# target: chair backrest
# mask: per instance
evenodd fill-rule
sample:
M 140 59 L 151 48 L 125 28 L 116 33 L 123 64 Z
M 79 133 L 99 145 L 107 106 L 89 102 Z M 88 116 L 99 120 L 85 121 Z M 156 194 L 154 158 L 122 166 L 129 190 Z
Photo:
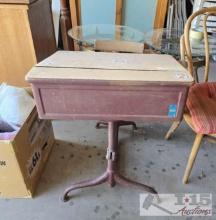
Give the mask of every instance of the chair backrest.
M 181 39 L 181 43 L 180 41 L 181 49 L 181 59 L 184 63 L 185 60 L 187 63 L 188 69 L 192 76 L 194 75 L 193 59 L 190 35 L 191 27 L 193 20 L 198 17 L 203 17 L 199 20 L 202 20 L 203 27 L 204 41 L 204 46 L 203 50 L 205 50 L 205 70 L 204 81 L 206 82 L 208 81 L 209 69 L 210 58 L 209 47 L 209 38 L 207 30 L 207 22 L 209 17 L 215 15 L 216 15 L 216 7 L 211 7 L 207 8 L 203 8 L 193 13 L 188 19 L 185 25 L 183 37 L 182 35 Z
M 144 51 L 144 44 L 142 43 L 133 42 L 116 40 L 97 40 L 95 43 L 95 51 L 111 52 L 115 52 L 132 53 L 143 53 Z

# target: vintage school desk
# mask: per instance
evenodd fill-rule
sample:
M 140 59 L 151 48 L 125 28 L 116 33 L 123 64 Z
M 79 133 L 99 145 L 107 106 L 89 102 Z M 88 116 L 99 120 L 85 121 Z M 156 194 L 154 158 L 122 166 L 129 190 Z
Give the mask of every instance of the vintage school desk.
M 117 168 L 118 150 L 118 133 L 119 121 L 123 120 L 140 121 L 150 120 L 163 121 L 177 121 L 181 120 L 189 86 L 193 83 L 193 79 L 190 75 L 175 59 L 168 55 L 148 54 L 131 54 L 117 53 L 85 52 L 59 51 L 35 66 L 26 76 L 26 80 L 31 83 L 39 115 L 41 119 L 90 120 L 102 120 L 108 122 L 108 145 L 106 158 L 108 159 L 107 169 L 104 174 L 94 179 L 81 182 L 73 185 L 64 192 L 63 200 L 66 201 L 70 198 L 69 193 L 73 190 L 90 186 L 94 186 L 107 181 L 112 187 L 117 183 L 127 186 L 134 186 L 142 190 L 157 193 L 153 188 L 140 183 L 135 182 L 126 178 L 119 174 Z

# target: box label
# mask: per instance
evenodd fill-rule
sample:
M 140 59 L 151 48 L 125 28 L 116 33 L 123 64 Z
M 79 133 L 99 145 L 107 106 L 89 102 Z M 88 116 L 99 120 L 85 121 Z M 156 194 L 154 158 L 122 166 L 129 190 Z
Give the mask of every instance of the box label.
M 37 171 L 40 166 L 44 152 L 46 149 L 48 145 L 48 140 L 50 136 L 50 130 L 48 125 L 44 125 L 44 126 L 40 133 L 37 137 L 37 143 L 34 143 L 38 146 L 40 146 L 41 147 L 37 147 L 33 152 L 31 157 L 28 161 L 27 165 L 27 169 L 29 177 L 30 177 L 34 176 L 37 172 Z
M 0 167 L 2 167 L 6 166 L 6 161 L 0 160 Z
M 27 164 L 28 175 L 31 177 L 34 176 L 38 169 L 40 165 L 41 159 L 42 154 L 41 149 L 37 148 L 39 149 L 35 149 L 32 155 Z

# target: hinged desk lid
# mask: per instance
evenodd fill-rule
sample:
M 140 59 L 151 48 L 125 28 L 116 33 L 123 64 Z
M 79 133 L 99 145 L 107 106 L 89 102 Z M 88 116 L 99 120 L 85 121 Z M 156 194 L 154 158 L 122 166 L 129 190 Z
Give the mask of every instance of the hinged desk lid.
M 192 83 L 193 79 L 187 70 L 178 63 L 173 57 L 168 55 L 148 54 L 136 54 L 114 53 L 92 52 L 81 52 L 59 51 L 38 64 L 30 71 L 26 77 L 27 81 L 46 79 L 56 79 L 89 80 L 132 81 L 161 82 L 173 82 Z
M 54 54 L 48 58 L 36 65 L 36 66 L 53 67 L 79 68 L 98 69 L 104 69 L 139 70 L 170 70 L 185 71 L 185 68 L 180 65 L 173 57 L 168 55 L 148 54 L 143 54 L 121 53 L 115 53 L 93 52 L 82 52 L 78 51 L 74 52 L 66 51 L 59 51 Z

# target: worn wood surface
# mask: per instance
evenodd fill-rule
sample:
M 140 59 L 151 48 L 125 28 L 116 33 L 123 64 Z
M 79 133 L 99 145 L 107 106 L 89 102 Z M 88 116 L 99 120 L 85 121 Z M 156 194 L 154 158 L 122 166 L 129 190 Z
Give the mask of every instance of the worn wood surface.
M 175 74 L 174 76 L 173 71 L 144 71 L 146 70 L 141 71 L 127 70 L 97 69 L 63 68 L 48 68 L 39 67 L 32 69 L 29 73 L 26 78 L 29 81 L 37 80 L 40 81 L 47 79 L 68 80 L 68 82 L 75 80 L 80 80 L 80 81 L 84 80 L 91 81 L 89 80 L 100 81 L 105 81 L 105 83 L 110 81 L 114 82 L 119 81 L 124 81 L 121 83 L 127 84 L 127 85 L 132 83 L 135 84 L 140 84 L 140 82 L 144 82 L 145 84 L 153 82 L 155 83 L 157 82 L 173 84 L 177 82 L 180 84 L 192 84 L 192 80 L 190 81 L 183 79 L 179 79 Z
M 170 55 L 152 54 L 135 54 L 121 53 L 117 53 L 99 52 L 101 53 L 93 52 L 84 52 L 76 51 L 78 52 L 62 51 L 58 51 L 48 58 L 36 65 L 39 66 L 47 66 L 54 67 L 52 66 L 63 67 L 78 67 L 87 68 L 92 69 L 90 68 L 121 69 L 146 70 L 165 70 L 180 71 L 188 73 L 188 77 L 190 75 L 184 67 Z
M 152 54 L 129 54 L 121 53 L 87 52 L 78 52 L 58 51 L 47 59 L 41 62 L 28 73 L 27 80 L 36 79 L 69 79 L 95 80 L 114 81 L 125 81 L 161 82 L 177 82 L 183 84 L 190 84 L 194 81 L 189 73 L 172 57 L 168 55 Z

